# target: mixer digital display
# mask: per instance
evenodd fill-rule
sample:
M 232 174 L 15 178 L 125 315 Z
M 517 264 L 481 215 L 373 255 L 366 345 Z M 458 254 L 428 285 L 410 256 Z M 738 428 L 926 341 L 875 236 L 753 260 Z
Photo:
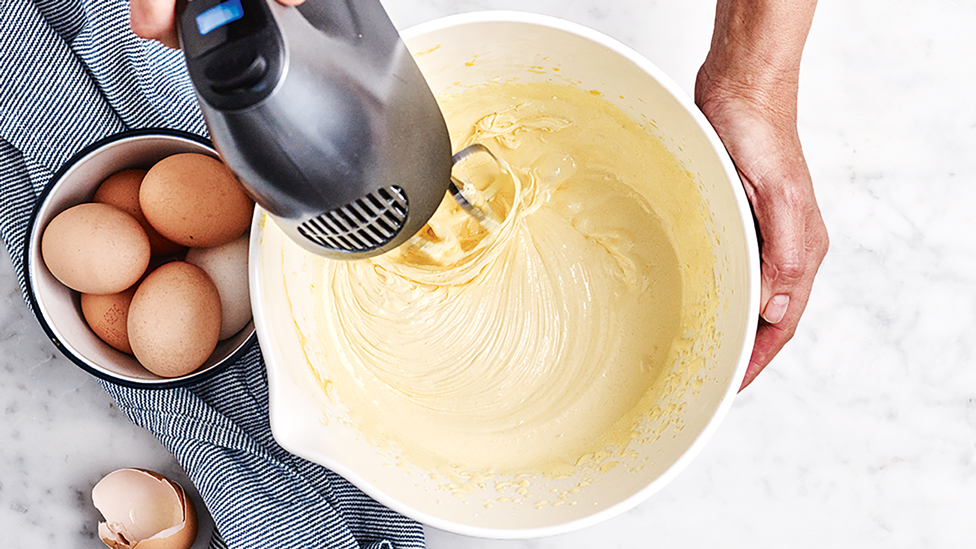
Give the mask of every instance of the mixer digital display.
M 242 19 L 244 15 L 243 7 L 240 0 L 228 0 L 206 10 L 196 16 L 196 23 L 201 36 L 205 35 L 216 29 L 234 21 Z

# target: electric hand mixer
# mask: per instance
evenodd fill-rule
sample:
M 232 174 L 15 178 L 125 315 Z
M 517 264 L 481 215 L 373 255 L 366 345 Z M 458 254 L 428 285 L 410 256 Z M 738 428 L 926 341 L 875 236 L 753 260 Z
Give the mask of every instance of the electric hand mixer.
M 378 255 L 405 242 L 422 228 L 437 209 L 447 190 L 474 216 L 482 220 L 484 215 L 466 202 L 451 179 L 452 164 L 484 147 L 467 148 L 453 158 L 446 124 L 429 87 L 379 0 L 308 0 L 298 7 L 283 7 L 273 0 L 178 0 L 177 23 L 188 70 L 214 144 L 255 201 L 264 208 L 290 238 L 307 250 L 333 258 L 354 259 Z

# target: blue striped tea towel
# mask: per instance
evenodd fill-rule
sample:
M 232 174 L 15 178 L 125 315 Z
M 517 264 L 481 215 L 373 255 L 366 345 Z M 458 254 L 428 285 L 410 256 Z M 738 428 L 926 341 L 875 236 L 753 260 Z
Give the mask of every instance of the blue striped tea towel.
M 97 140 L 129 128 L 164 127 L 207 135 L 179 53 L 135 37 L 129 30 L 127 0 L 1 0 L 0 5 L 0 231 L 25 293 L 24 250 L 27 224 L 37 196 L 53 174 L 70 156 Z M 267 415 L 268 395 L 264 364 L 256 345 L 246 356 L 217 376 L 186 388 L 151 390 L 127 388 L 103 382 L 104 388 L 133 422 L 149 430 L 176 456 L 203 497 L 218 530 L 210 546 L 246 549 L 295 548 L 424 547 L 421 526 L 379 505 L 335 473 L 285 452 L 272 438 Z

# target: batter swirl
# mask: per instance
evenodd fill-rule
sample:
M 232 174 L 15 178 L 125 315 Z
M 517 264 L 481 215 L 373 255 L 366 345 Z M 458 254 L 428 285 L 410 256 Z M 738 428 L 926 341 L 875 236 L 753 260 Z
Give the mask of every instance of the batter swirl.
M 295 314 L 296 326 L 315 349 L 311 364 L 346 410 L 353 426 L 380 447 L 393 447 L 418 464 L 433 469 L 445 463 L 468 470 L 504 472 L 538 472 L 570 462 L 608 442 L 605 435 L 658 383 L 681 324 L 681 270 L 666 226 L 647 199 L 655 186 L 688 185 L 688 175 L 658 141 L 605 100 L 568 86 L 506 83 L 482 86 L 440 99 L 456 150 L 474 142 L 483 143 L 503 161 L 503 169 L 488 165 L 471 167 L 463 176 L 473 181 L 471 192 L 502 221 L 499 229 L 488 232 L 447 197 L 426 230 L 408 244 L 381 257 L 351 263 L 306 255 L 295 246 L 283 244 L 282 261 L 310 274 L 285 279 L 290 301 L 316 303 L 310 314 Z

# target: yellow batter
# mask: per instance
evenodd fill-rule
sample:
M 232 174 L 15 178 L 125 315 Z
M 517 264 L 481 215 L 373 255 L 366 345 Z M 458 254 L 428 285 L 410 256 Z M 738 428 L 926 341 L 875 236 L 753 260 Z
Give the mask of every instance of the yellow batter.
M 662 220 L 647 197 L 668 199 L 667 208 L 697 212 L 699 198 L 690 177 L 661 143 L 603 98 L 566 85 L 495 83 L 439 98 L 456 151 L 473 142 L 485 144 L 503 161 L 504 169 L 475 161 L 458 169 L 479 190 L 467 189 L 495 212 L 502 225 L 489 233 L 447 198 L 427 230 L 409 244 L 378 258 L 347 263 L 319 258 L 283 243 L 281 255 L 285 270 L 285 290 L 290 303 L 315 303 L 313 308 L 292 312 L 312 368 L 330 397 L 347 409 L 349 423 L 379 448 L 392 448 L 419 467 L 508 474 L 554 472 L 607 445 L 626 446 L 628 440 L 613 440 L 613 426 L 647 411 L 634 408 L 662 385 L 663 372 L 674 359 L 673 344 L 683 329 L 682 275 L 674 246 L 671 222 Z

